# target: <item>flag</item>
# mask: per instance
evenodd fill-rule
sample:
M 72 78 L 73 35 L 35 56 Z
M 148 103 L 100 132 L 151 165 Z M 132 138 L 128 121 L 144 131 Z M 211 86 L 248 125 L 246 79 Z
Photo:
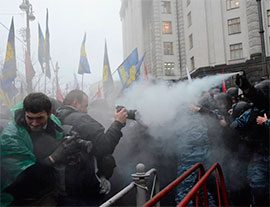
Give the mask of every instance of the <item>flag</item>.
M 189 71 L 188 67 L 186 67 L 187 78 L 188 78 L 189 83 L 193 82 L 192 81 Z
M 8 102 L 11 103 L 11 102 L 15 96 L 18 92 L 18 90 L 15 86 L 13 82 L 12 82 L 7 85 L 8 87 L 6 88 L 2 87 L 2 90 L 2 91 L 8 99 Z M 1 79 L 0 82 L 1 80 L 1 84 L 2 86 L 5 85 L 5 83 L 4 85 Z
M 103 89 L 104 97 L 106 98 L 111 94 L 112 94 L 114 88 L 114 84 L 113 81 L 110 67 L 109 62 L 107 50 L 107 45 L 105 41 L 105 50 L 104 54 L 103 71 Z M 100 88 L 99 89 L 100 91 Z
M 46 70 L 46 76 L 49 78 L 51 78 L 50 66 L 49 61 L 50 63 L 50 48 L 49 35 L 48 20 L 48 10 L 47 8 L 46 21 L 46 27 L 45 42 L 45 54 Z
M 136 65 L 135 67 L 136 71 L 136 72 L 132 78 L 130 74 L 130 79 L 132 79 L 132 81 L 135 80 L 139 79 L 141 74 L 140 69 L 141 66 L 144 59 L 146 53 L 144 53 L 142 57 Z
M 0 89 L 0 103 L 2 103 L 10 107 L 11 107 L 11 104 L 9 99 L 7 95 L 2 89 L 1 87 Z
M 87 58 L 86 52 L 85 49 L 86 33 L 85 33 L 83 41 L 81 47 L 80 61 L 79 64 L 78 74 L 90 73 L 90 69 L 89 64 Z
M 16 63 L 15 45 L 14 26 L 13 17 L 12 20 L 9 32 L 8 39 L 7 47 L 6 51 L 6 55 L 4 65 L 2 71 L 2 87 L 4 90 L 8 88 L 11 83 L 15 80 L 16 76 L 16 70 L 17 72 Z
M 27 81 L 31 81 L 33 78 L 35 74 L 35 72 L 28 53 L 29 52 L 25 51 L 25 61 L 26 77 Z
M 102 95 L 101 90 L 99 85 L 98 85 L 97 98 L 100 99 L 102 98 Z
M 61 102 L 63 102 L 63 98 L 60 87 L 59 88 L 59 84 L 57 84 L 57 100 Z
M 38 29 L 39 33 L 38 40 L 38 59 L 41 66 L 42 71 L 44 74 L 44 70 L 45 56 L 45 43 L 44 36 L 41 29 L 40 24 L 38 24 Z
M 17 74 L 16 73 L 17 70 L 16 65 L 15 43 L 15 35 L 13 17 L 12 19 L 8 37 L 7 49 L 6 50 L 6 55 L 3 68 L 2 70 L 1 79 L 2 92 L 6 94 L 10 101 L 15 95 L 16 95 L 18 91 L 14 85 L 14 83 L 13 83 L 15 79 Z
M 226 89 L 225 80 L 223 78 L 222 85 L 222 92 L 225 93 L 226 93 Z M 224 69 L 222 69 L 222 73 L 224 76 Z
M 149 82 L 148 75 L 148 73 L 147 68 L 145 62 L 144 65 L 145 78 L 147 81 L 148 82 Z
M 138 62 L 138 53 L 137 48 L 132 51 L 132 52 L 122 63 L 117 69 L 120 77 L 121 82 L 123 87 L 128 87 L 131 83 L 131 78 L 133 78 L 135 76 L 136 72 L 136 66 Z

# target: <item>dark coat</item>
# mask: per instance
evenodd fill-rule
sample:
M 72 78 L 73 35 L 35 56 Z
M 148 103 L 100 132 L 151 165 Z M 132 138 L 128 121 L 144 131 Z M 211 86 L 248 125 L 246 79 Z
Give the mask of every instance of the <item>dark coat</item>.
M 112 154 L 122 135 L 121 129 L 123 128 L 123 124 L 117 121 L 113 122 L 106 132 L 104 127 L 98 122 L 89 115 L 81 112 L 71 106 L 62 106 L 57 111 L 57 117 L 61 120 L 62 124 L 67 125 L 72 125 L 75 131 L 77 131 L 82 139 L 84 139 L 92 141 L 93 147 L 93 154 L 98 157 L 102 157 L 109 154 Z

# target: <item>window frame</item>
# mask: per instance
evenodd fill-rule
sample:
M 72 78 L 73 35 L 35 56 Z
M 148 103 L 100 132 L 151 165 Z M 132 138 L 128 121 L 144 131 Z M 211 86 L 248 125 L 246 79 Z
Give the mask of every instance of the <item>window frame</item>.
M 162 0 L 161 3 L 161 9 L 162 7 L 161 13 L 164 14 L 171 14 L 172 13 L 171 8 L 171 2 L 167 0 Z M 166 3 L 168 3 L 169 7 L 169 8 L 166 7 Z
M 172 22 L 170 21 L 162 21 L 162 34 L 172 34 Z M 166 24 L 168 24 L 170 30 L 167 32 L 166 33 L 164 26 L 165 28 Z
M 191 10 L 187 15 L 187 20 L 188 26 L 189 28 L 192 24 L 192 23 Z
M 173 46 L 173 42 L 171 42 L 165 41 L 167 42 L 163 42 L 163 54 L 166 55 L 174 55 Z
M 230 47 L 230 56 L 231 60 L 238 60 L 243 58 L 243 44 L 241 43 L 237 43 L 235 44 L 231 44 Z M 235 46 L 241 46 L 237 48 Z M 238 56 L 240 57 L 237 57 Z
M 190 51 L 193 47 L 193 36 L 192 32 L 189 36 L 189 49 Z
M 236 17 L 236 18 L 229 19 L 227 20 L 228 28 L 228 34 L 231 35 L 241 33 L 241 24 L 240 17 Z M 235 20 L 240 20 L 237 22 L 232 22 Z M 238 31 L 234 31 L 234 30 L 236 27 Z
M 267 26 L 270 27 L 270 9 L 269 9 L 265 12 L 267 12 Z
M 195 69 L 195 60 L 193 55 L 190 59 L 191 67 L 192 71 L 193 70 Z
M 226 0 L 226 6 L 227 10 L 229 10 L 236 9 L 240 7 L 240 1 L 238 0 Z
M 175 69 L 174 71 L 175 67 L 175 62 L 164 62 L 163 64 L 164 72 L 165 76 L 174 76 L 175 74 L 174 73 Z M 168 64 L 172 64 L 173 66 L 169 68 L 166 68 L 167 63 Z

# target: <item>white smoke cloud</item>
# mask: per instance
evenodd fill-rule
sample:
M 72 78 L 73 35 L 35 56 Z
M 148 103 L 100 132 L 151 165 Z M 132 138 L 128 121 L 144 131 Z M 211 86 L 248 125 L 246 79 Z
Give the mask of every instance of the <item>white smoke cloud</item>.
M 154 84 L 149 84 L 142 82 L 137 82 L 130 88 L 125 91 L 124 96 L 117 100 L 117 104 L 125 106 L 128 109 L 136 109 L 140 114 L 142 119 L 145 123 L 150 124 L 150 128 L 153 127 L 158 127 L 163 125 L 174 120 L 176 115 L 182 114 L 180 110 L 187 110 L 189 105 L 195 105 L 199 99 L 202 92 L 207 91 L 213 87 L 219 86 L 222 82 L 223 79 L 227 79 L 236 73 L 231 73 L 229 74 L 221 74 L 213 76 L 208 76 L 201 79 L 195 79 L 190 83 L 187 81 L 185 81 L 173 84 L 168 84 L 168 82 L 160 81 Z

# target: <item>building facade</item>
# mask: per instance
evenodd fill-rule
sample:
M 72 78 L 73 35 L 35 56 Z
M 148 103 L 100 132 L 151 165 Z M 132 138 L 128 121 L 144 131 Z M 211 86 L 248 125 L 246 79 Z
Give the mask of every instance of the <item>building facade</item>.
M 187 68 L 192 76 L 201 76 L 203 73 L 210 74 L 220 73 L 222 69 L 226 72 L 238 71 L 243 69 L 252 72 L 256 72 L 257 76 L 267 76 L 267 70 L 263 71 L 262 64 L 265 68 L 269 67 L 268 61 L 270 54 L 270 1 L 266 0 L 168 0 L 122 0 L 122 5 L 120 13 L 122 23 L 123 37 L 123 51 L 124 57 L 128 56 L 134 48 L 138 48 L 140 57 L 146 50 L 145 65 L 149 74 L 156 79 L 171 80 L 180 80 L 186 78 Z M 261 13 L 258 9 L 259 4 L 261 4 Z M 262 19 L 262 25 L 260 25 L 260 16 Z M 263 42 L 260 33 L 264 36 Z M 252 70 L 248 68 L 252 66 Z

